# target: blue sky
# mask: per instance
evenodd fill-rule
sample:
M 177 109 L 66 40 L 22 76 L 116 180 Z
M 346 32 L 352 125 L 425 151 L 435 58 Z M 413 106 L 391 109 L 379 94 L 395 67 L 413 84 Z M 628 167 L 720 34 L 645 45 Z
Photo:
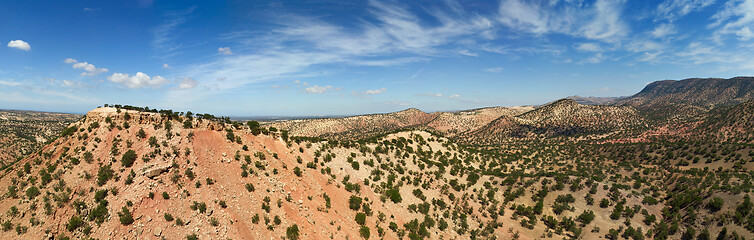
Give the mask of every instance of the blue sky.
M 592 96 L 625 96 L 638 92 L 649 82 L 668 79 L 749 76 L 754 72 L 754 0 L 579 1 L 575 0 L 526 1 L 522 0 L 481 1 L 351 1 L 329 0 L 295 1 L 6 1 L 0 7 L 0 109 L 21 109 L 83 113 L 105 103 L 124 104 L 235 116 L 285 115 L 341 115 L 396 111 L 413 107 L 429 112 L 495 106 L 536 105 L 571 95 Z

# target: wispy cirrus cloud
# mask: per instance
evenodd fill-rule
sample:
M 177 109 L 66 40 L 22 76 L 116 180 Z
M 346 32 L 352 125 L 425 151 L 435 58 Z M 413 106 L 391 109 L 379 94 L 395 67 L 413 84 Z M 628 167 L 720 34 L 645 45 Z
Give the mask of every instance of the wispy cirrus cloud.
M 452 94 L 448 95 L 440 93 L 424 93 L 420 94 L 417 95 L 421 96 L 424 96 L 440 98 L 451 98 L 451 99 L 455 98 L 459 98 L 462 97 L 458 94 Z
M 218 54 L 223 55 L 232 55 L 233 53 L 230 48 L 231 47 L 222 47 L 218 48 Z
M 181 11 L 173 11 L 166 14 L 163 23 L 152 29 L 153 38 L 152 45 L 160 54 L 158 57 L 164 58 L 173 56 L 179 53 L 178 50 L 183 46 L 176 42 L 177 28 L 187 22 L 190 15 L 197 7 L 192 7 Z
M 714 21 L 707 26 L 711 28 L 718 28 L 715 30 L 716 40 L 720 41 L 720 39 L 728 35 L 734 35 L 739 41 L 747 41 L 754 38 L 754 0 L 733 0 L 726 2 L 722 10 L 719 11 L 710 19 Z
M 580 1 L 538 1 L 502 0 L 499 9 L 499 21 L 504 25 L 517 31 L 539 35 L 553 33 L 559 33 L 589 39 L 611 42 L 619 41 L 621 37 L 625 36 L 631 31 L 622 19 L 623 1 L 598 0 L 592 3 L 587 3 Z
M 695 11 L 699 11 L 713 4 L 716 0 L 665 0 L 657 6 L 655 17 L 656 20 L 663 20 L 674 21 L 690 13 Z
M 19 82 L 14 81 L 0 80 L 0 86 L 4 86 L 13 87 L 21 86 L 22 84 Z
M 677 32 L 673 24 L 668 23 L 664 23 L 664 24 L 657 25 L 651 33 L 652 36 L 656 38 L 664 38 Z
M 494 68 L 490 68 L 484 69 L 484 71 L 492 73 L 498 73 L 503 71 L 503 68 L 501 67 L 492 67 Z
M 463 39 L 473 40 L 487 34 L 486 30 L 492 29 L 493 21 L 485 17 L 469 14 L 451 4 L 444 10 L 433 9 L 426 11 L 438 24 L 427 24 L 405 6 L 373 0 L 368 2 L 369 21 L 364 21 L 353 28 L 348 28 L 313 17 L 294 15 L 288 15 L 275 21 L 277 27 L 268 32 L 239 32 L 228 34 L 225 39 L 237 43 L 232 54 L 217 58 L 207 63 L 197 64 L 187 68 L 187 75 L 201 82 L 222 77 L 226 79 L 217 89 L 221 91 L 260 82 L 290 78 L 298 78 L 328 73 L 311 70 L 317 67 L 335 64 L 378 67 L 401 65 L 430 59 L 452 53 L 441 47 L 456 43 Z M 475 55 L 466 50 L 461 54 Z M 309 92 L 321 92 L 319 88 Z

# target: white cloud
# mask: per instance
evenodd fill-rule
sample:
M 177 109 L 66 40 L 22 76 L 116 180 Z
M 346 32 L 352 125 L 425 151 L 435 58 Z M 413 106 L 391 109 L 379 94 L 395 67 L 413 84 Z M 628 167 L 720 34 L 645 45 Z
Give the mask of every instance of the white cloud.
M 160 76 L 151 77 L 146 74 L 141 72 L 137 72 L 134 76 L 129 76 L 129 74 L 119 73 L 115 73 L 107 78 L 109 81 L 122 84 L 129 88 L 135 89 L 139 88 L 148 87 L 157 88 L 169 82 L 168 80 Z
M 753 34 L 749 27 L 744 27 L 734 33 L 738 36 L 739 36 L 739 39 L 743 41 L 749 40 L 753 38 L 754 38 L 754 32 Z
M 28 51 L 32 48 L 30 46 L 27 42 L 20 40 L 11 40 L 7 45 L 8 47 L 13 48 L 19 49 L 21 50 Z
M 75 63 L 71 66 L 75 69 L 84 69 L 82 70 L 86 71 L 81 73 L 82 76 L 94 76 L 108 71 L 108 69 L 106 68 L 97 68 L 93 65 L 88 63 L 89 62 L 78 62 L 74 59 L 69 58 L 65 60 L 66 63 L 73 62 Z
M 580 1 L 557 1 L 543 2 L 539 1 L 503 0 L 500 5 L 498 21 L 503 24 L 515 30 L 531 33 L 537 35 L 552 33 L 560 33 L 580 37 L 608 42 L 616 42 L 630 31 L 621 18 L 624 1 L 618 1 L 598 0 L 591 4 Z
M 373 95 L 385 93 L 388 90 L 385 88 L 381 88 L 377 89 L 372 89 L 361 92 L 358 92 L 352 91 L 352 95 L 364 97 L 369 95 Z
M 494 22 L 479 15 L 466 13 L 461 9 L 453 8 L 453 12 L 426 8 L 424 14 L 432 18 L 432 24 L 427 23 L 425 16 L 419 17 L 406 6 L 372 0 L 368 4 L 367 11 L 372 18 L 356 22 L 353 26 L 348 28 L 325 21 L 321 18 L 292 15 L 277 19 L 277 27 L 268 32 L 249 31 L 232 33 L 225 36 L 224 41 L 233 42 L 241 49 L 254 49 L 258 51 L 246 51 L 221 58 L 213 58 L 212 62 L 190 66 L 186 74 L 200 81 L 216 78 L 220 76 L 228 79 L 218 86 L 217 91 L 222 91 L 237 88 L 245 85 L 275 80 L 316 76 L 330 73 L 316 70 L 312 68 L 333 64 L 345 64 L 355 66 L 392 66 L 428 60 L 434 57 L 445 55 L 464 47 L 457 45 L 462 42 L 472 45 L 480 37 L 485 39 L 494 28 Z
M 575 49 L 582 51 L 597 52 L 602 51 L 602 48 L 600 46 L 600 45 L 593 43 L 580 43 L 575 45 Z
M 498 73 L 502 71 L 504 69 L 501 67 L 492 67 L 494 68 L 490 68 L 484 69 L 484 71 L 494 73 Z
M 754 0 L 730 0 L 724 5 L 723 9 L 719 11 L 710 19 L 715 21 L 707 26 L 711 28 L 717 28 L 713 37 L 719 40 L 726 35 L 732 34 L 738 37 L 739 40 L 744 41 L 752 39 L 753 35 L 749 27 L 754 26 Z
M 615 37 L 622 37 L 628 33 L 628 28 L 625 23 L 621 19 L 621 14 L 624 1 L 597 0 L 594 6 L 593 20 L 585 25 L 581 30 L 584 37 L 592 39 L 611 40 Z
M 178 89 L 183 90 L 187 89 L 191 89 L 195 88 L 198 84 L 198 82 L 190 78 L 185 78 L 179 83 L 178 88 Z
M 470 56 L 477 57 L 478 55 L 478 54 L 470 52 L 468 49 L 461 49 L 463 50 L 459 50 L 459 53 L 466 56 Z
M 655 38 L 663 38 L 667 36 L 672 35 L 676 33 L 675 27 L 672 24 L 668 23 L 664 23 L 666 24 L 661 24 L 656 27 L 651 33 Z
M 13 81 L 10 81 L 0 80 L 0 86 L 5 86 L 14 87 L 22 85 L 21 83 Z
M 325 93 L 325 92 L 333 90 L 333 87 L 328 85 L 329 86 L 321 86 L 315 85 L 305 89 L 306 92 L 309 93 Z
M 422 68 L 420 69 L 415 73 L 412 75 L 410 79 L 412 80 L 417 78 L 419 75 L 424 69 L 425 68 Z
M 656 51 L 658 52 L 643 52 L 642 55 L 638 60 L 641 61 L 651 61 L 657 58 L 663 52 L 659 51 Z
M 449 98 L 451 99 L 458 98 L 462 97 L 458 94 L 453 94 L 447 95 L 440 93 L 425 93 L 421 94 L 416 94 L 420 96 L 425 96 L 441 98 Z
M 590 63 L 594 64 L 602 62 L 605 58 L 605 56 L 601 53 L 597 53 L 593 55 L 593 56 L 578 62 L 579 64 Z
M 682 17 L 694 11 L 699 11 L 715 2 L 715 0 L 666 0 L 657 6 L 655 19 L 663 19 L 673 21 Z
M 233 54 L 229 47 L 221 47 L 219 48 L 218 49 L 218 53 L 222 55 L 231 55 Z
M 425 94 L 421 94 L 421 95 L 433 97 L 443 97 L 443 94 L 439 93 L 423 93 Z
M 84 87 L 84 84 L 83 84 L 79 82 L 68 80 L 63 80 L 61 81 L 63 85 L 64 86 L 70 88 L 77 88 Z
M 78 61 L 74 59 L 70 58 L 66 58 L 64 61 L 64 63 L 69 64 L 77 63 Z
M 183 46 L 174 42 L 174 38 L 177 36 L 176 31 L 178 27 L 186 22 L 189 16 L 197 7 L 192 7 L 185 10 L 170 12 L 165 15 L 165 19 L 162 24 L 152 29 L 153 36 L 152 45 L 156 49 L 161 53 L 163 58 L 173 56 L 179 53 L 179 49 Z
M 166 69 L 170 69 L 173 68 L 169 65 L 165 63 L 162 65 L 162 68 Z
M 664 44 L 656 42 L 656 41 L 644 39 L 635 39 L 630 43 L 626 46 L 626 50 L 632 51 L 634 52 L 655 51 L 665 49 L 666 47 Z
M 381 89 L 377 89 L 369 90 L 365 91 L 365 94 L 369 95 L 380 94 L 386 92 L 386 88 L 379 88 Z

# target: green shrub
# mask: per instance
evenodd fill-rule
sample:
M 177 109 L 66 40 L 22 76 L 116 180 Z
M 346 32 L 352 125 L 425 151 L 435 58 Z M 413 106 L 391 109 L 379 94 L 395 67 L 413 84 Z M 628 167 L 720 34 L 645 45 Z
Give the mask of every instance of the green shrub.
M 714 197 L 710 200 L 709 205 L 709 207 L 712 212 L 715 212 L 721 210 L 724 204 L 724 200 L 722 198 L 718 197 Z
M 101 200 L 103 201 L 99 201 L 98 206 L 93 209 L 89 212 L 88 219 L 89 221 L 93 221 L 99 224 L 103 223 L 108 216 L 108 211 L 107 207 L 108 203 L 106 200 Z
M 594 220 L 595 216 L 595 214 L 590 210 L 584 210 L 584 212 L 580 215 L 578 217 L 578 221 L 582 222 L 585 225 L 590 223 Z
M 107 195 L 109 191 L 105 189 L 100 189 L 102 190 L 97 190 L 95 193 L 94 198 L 96 202 L 100 202 L 100 201 L 104 200 Z
M 402 197 L 401 196 L 398 188 L 390 188 L 392 189 L 388 189 L 386 192 L 391 201 L 395 203 L 398 203 L 402 201 Z
M 114 175 L 114 171 L 112 170 L 110 165 L 104 165 L 99 168 L 97 176 L 97 185 L 102 186 L 108 182 Z
M 122 212 L 118 212 L 119 219 L 121 224 L 124 225 L 129 225 L 133 223 L 134 221 L 132 214 L 130 212 L 126 206 L 124 206 L 121 211 Z
M 35 186 L 30 186 L 26 191 L 26 196 L 30 199 L 32 199 L 40 195 L 40 193 L 39 189 Z
M 82 226 L 83 226 L 84 222 L 82 218 L 78 216 L 72 216 L 69 221 L 66 225 L 66 229 L 70 232 L 72 232 L 76 230 L 78 228 Z
M 358 197 L 359 196 L 352 195 L 349 200 L 349 208 L 356 211 L 359 210 L 360 207 L 362 202 L 362 198 Z
M 299 239 L 299 230 L 297 225 L 295 224 L 286 229 L 286 234 L 287 238 L 291 240 L 295 240 Z
M 61 134 L 61 137 L 64 137 L 69 136 L 74 134 L 79 129 L 75 126 L 70 126 L 72 127 L 66 128 L 64 129 Z
M 174 219 L 172 215 L 168 213 L 165 213 L 164 215 L 164 219 L 167 221 L 173 221 Z
M 355 221 L 360 225 L 364 225 L 366 222 L 366 214 L 361 212 L 358 212 L 355 217 Z
M 127 167 L 131 167 L 135 161 L 137 157 L 136 152 L 133 150 L 129 150 L 122 156 L 121 160 L 122 166 Z
M 6 220 L 6 221 L 2 223 L 2 230 L 7 232 L 8 231 L 12 229 L 13 225 L 11 221 L 10 220 Z
M 360 235 L 361 237 L 365 239 L 369 239 L 370 235 L 370 231 L 369 227 L 365 226 L 361 226 L 360 231 L 359 229 Z

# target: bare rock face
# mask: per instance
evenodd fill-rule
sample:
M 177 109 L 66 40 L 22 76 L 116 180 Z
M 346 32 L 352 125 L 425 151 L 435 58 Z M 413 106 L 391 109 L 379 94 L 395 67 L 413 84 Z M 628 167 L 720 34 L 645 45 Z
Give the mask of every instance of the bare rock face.
M 142 172 L 142 175 L 144 175 L 150 178 L 153 178 L 160 175 L 161 173 L 166 172 L 171 168 L 171 165 L 165 164 L 163 165 L 159 165 L 153 166 L 146 168 L 147 169 Z

